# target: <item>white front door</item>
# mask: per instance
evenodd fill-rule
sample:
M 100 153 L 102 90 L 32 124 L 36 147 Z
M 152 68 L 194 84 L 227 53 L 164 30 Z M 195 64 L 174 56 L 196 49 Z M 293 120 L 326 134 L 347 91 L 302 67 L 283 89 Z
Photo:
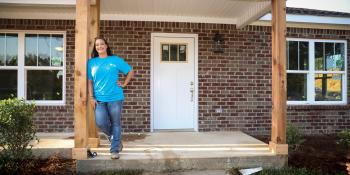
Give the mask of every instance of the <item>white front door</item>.
M 195 109 L 195 105 L 196 97 L 195 92 L 196 88 L 195 75 L 195 38 L 191 37 L 153 36 L 153 43 L 152 47 L 153 51 L 152 70 L 153 77 L 152 78 L 153 117 L 153 130 L 196 130 Z

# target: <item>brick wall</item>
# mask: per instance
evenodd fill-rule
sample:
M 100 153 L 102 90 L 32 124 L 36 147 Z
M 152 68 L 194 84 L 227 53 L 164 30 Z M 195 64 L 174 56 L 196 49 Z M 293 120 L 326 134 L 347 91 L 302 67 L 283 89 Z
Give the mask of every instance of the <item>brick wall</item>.
M 136 72 L 135 77 L 125 91 L 126 97 L 123 118 L 123 129 L 127 132 L 150 132 L 150 61 L 151 33 L 155 32 L 182 33 L 198 33 L 199 55 L 198 63 L 199 85 L 199 104 L 198 108 L 199 126 L 199 131 L 222 131 L 241 130 L 254 135 L 262 134 L 270 135 L 271 121 L 271 27 L 264 27 L 250 26 L 242 30 L 237 30 L 234 25 L 187 23 L 151 22 L 101 21 L 101 34 L 106 37 L 114 53 L 122 57 L 132 65 Z M 72 131 L 73 123 L 73 95 L 74 35 L 74 21 L 55 20 L 10 20 L 0 19 L 0 29 L 39 30 L 67 30 L 67 107 L 39 107 L 35 119 L 37 125 L 41 131 Z M 288 106 L 288 120 L 296 124 L 308 134 L 333 133 L 345 128 L 350 128 L 350 105 L 326 107 L 322 106 Z M 293 29 L 288 29 L 288 37 L 339 39 L 345 39 L 350 42 L 350 31 L 310 29 Z M 215 33 L 223 34 L 225 41 L 225 52 L 221 54 L 213 53 L 212 40 Z M 216 113 L 215 109 L 222 109 L 222 113 Z M 348 45 L 348 59 L 350 51 Z

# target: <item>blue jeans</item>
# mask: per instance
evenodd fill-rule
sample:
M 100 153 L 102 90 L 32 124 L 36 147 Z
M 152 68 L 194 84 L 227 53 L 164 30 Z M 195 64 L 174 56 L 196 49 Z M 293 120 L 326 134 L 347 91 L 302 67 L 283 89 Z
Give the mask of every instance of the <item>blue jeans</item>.
M 101 131 L 105 133 L 106 135 L 111 136 L 111 145 L 110 152 L 113 153 L 118 153 L 119 151 L 119 147 L 121 140 L 121 114 L 123 105 L 123 101 L 121 100 L 117 100 L 119 101 L 107 102 L 100 102 L 98 101 L 96 105 L 95 112 L 96 123 L 100 130 Z

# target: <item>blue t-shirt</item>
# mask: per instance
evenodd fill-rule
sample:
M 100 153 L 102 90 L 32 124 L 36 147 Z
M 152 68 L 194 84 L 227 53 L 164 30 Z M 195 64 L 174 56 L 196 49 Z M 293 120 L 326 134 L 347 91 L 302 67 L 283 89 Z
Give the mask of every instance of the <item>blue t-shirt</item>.
M 113 55 L 114 56 L 109 56 L 105 58 L 100 58 L 98 57 L 89 59 L 87 68 L 88 80 L 91 80 L 93 83 L 93 91 L 95 99 L 102 102 L 108 102 L 120 100 L 124 100 L 124 96 L 122 87 L 118 86 L 117 81 L 118 83 L 118 77 L 119 71 L 125 75 L 132 69 L 130 65 L 121 58 Z

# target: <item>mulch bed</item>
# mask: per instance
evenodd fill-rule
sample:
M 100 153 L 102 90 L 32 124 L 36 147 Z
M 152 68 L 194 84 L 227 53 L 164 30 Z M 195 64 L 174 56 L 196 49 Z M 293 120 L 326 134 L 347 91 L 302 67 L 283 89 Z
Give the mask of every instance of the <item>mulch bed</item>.
M 338 144 L 337 143 L 339 139 L 337 136 L 331 135 L 324 135 L 322 136 L 309 136 L 305 137 L 305 141 L 301 145 L 296 151 L 291 151 L 289 154 L 289 165 L 294 167 L 312 169 L 310 170 L 321 171 L 326 173 L 330 173 L 345 172 L 346 174 L 346 163 L 350 161 L 350 151 L 345 148 L 345 147 Z
M 300 168 L 304 168 L 315 171 L 320 171 L 326 174 L 345 173 L 347 172 L 346 162 L 350 162 L 350 150 L 348 150 L 344 147 L 337 143 L 340 139 L 335 135 L 319 135 L 315 136 L 304 136 L 304 142 L 299 146 L 297 150 L 289 150 L 288 161 L 288 166 L 293 167 Z M 266 137 L 262 136 L 257 136 L 258 139 L 266 143 L 268 143 L 270 139 Z

